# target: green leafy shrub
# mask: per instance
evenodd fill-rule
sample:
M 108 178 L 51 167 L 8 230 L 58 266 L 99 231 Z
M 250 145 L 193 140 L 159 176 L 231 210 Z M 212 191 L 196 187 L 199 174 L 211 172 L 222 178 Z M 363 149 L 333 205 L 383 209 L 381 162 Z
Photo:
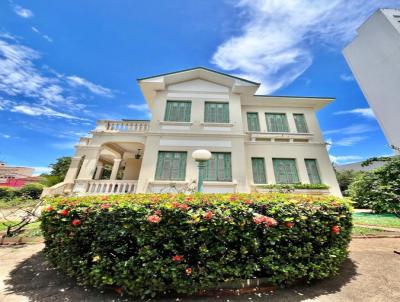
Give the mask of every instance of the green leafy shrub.
M 341 171 L 336 171 L 336 176 L 341 191 L 344 196 L 348 196 L 349 194 L 348 190 L 351 183 L 358 177 L 364 173 L 363 171 L 345 170 Z
M 44 187 L 42 184 L 38 183 L 32 183 L 24 185 L 21 189 L 18 190 L 18 194 L 23 197 L 33 199 L 39 199 Z
M 16 196 L 16 190 L 12 188 L 8 187 L 0 187 L 0 200 L 7 201 L 11 200 L 12 199 Z
M 264 277 L 275 284 L 284 285 L 300 279 L 309 280 L 326 278 L 338 273 L 341 264 L 346 257 L 351 230 L 351 211 L 347 202 L 333 197 L 316 197 L 288 194 L 198 194 L 192 195 L 176 194 L 138 194 L 95 197 L 56 198 L 49 200 L 49 206 L 42 211 L 41 225 L 46 244 L 45 253 L 52 264 L 80 282 L 100 288 L 110 288 L 142 298 L 174 293 L 187 294 L 215 286 L 220 282 L 237 279 Z
M 362 174 L 351 184 L 349 189 L 350 197 L 357 207 L 364 208 L 369 208 L 378 213 L 394 213 L 400 216 L 400 158 L 393 158 L 384 166 Z
M 312 190 L 316 190 L 329 189 L 329 186 L 324 184 L 307 184 L 298 183 L 294 184 L 274 184 L 264 185 L 260 186 L 263 188 L 270 189 L 289 190 L 304 189 Z

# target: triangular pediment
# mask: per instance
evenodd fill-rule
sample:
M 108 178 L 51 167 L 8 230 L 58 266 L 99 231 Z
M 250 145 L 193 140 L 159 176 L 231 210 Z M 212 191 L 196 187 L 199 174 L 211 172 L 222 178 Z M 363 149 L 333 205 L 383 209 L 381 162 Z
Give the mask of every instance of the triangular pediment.
M 201 79 L 193 79 L 195 80 L 191 80 L 178 83 L 174 84 L 168 85 L 167 90 L 172 91 L 183 91 L 188 92 L 186 91 L 199 92 L 212 92 L 227 93 L 229 92 L 229 88 L 225 86 Z

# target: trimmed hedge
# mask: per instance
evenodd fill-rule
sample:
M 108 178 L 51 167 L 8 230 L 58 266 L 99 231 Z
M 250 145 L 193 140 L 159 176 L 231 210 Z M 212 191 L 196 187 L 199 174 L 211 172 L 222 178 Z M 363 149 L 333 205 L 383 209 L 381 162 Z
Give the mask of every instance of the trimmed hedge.
M 301 189 L 312 190 L 324 190 L 329 189 L 329 186 L 325 184 L 310 184 L 297 183 L 293 184 L 271 184 L 259 186 L 262 188 L 269 189 L 291 190 Z
M 142 298 L 165 294 L 190 294 L 206 288 L 215 287 L 218 283 L 229 280 L 265 277 L 271 282 L 280 285 L 286 285 L 300 279 L 309 281 L 328 277 L 338 273 L 341 263 L 345 260 L 351 232 L 351 209 L 347 201 L 331 197 L 317 197 L 283 194 L 200 194 L 188 195 L 156 194 L 138 194 L 132 195 L 96 196 L 52 199 L 42 213 L 41 224 L 46 244 L 45 252 L 52 264 L 80 282 L 100 288 L 113 288 L 118 291 Z

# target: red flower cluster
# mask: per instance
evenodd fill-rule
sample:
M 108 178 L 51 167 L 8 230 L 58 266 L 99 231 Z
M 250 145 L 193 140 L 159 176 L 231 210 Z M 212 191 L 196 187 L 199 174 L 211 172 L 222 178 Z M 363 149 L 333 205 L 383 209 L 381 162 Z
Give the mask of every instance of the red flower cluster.
M 243 202 L 246 204 L 252 204 L 253 203 L 252 200 L 248 200 L 250 199 L 246 200 Z
M 156 210 L 154 213 L 154 215 L 161 216 L 162 215 L 161 210 Z
M 336 225 L 335 225 L 331 227 L 331 232 L 334 234 L 339 234 L 341 230 L 340 226 Z
M 51 206 L 49 206 L 46 208 L 47 209 L 45 210 L 49 212 L 54 210 L 55 209 Z
M 172 260 L 175 262 L 178 262 L 183 260 L 183 256 L 179 255 L 174 255 L 176 256 L 172 256 Z
M 69 210 L 65 209 L 64 210 L 60 210 L 57 212 L 58 214 L 63 216 L 67 216 L 69 212 Z
M 184 210 L 186 211 L 190 209 L 190 207 L 186 204 L 179 203 L 177 202 L 173 202 L 172 205 L 173 208 Z
M 103 204 L 102 203 L 100 207 L 102 208 L 100 209 L 107 209 L 111 207 L 111 205 L 107 203 Z
M 185 273 L 186 271 L 186 275 L 190 276 L 192 273 L 192 268 L 186 268 Z
M 159 223 L 161 221 L 161 217 L 157 215 L 150 215 L 152 216 L 148 216 L 147 221 L 151 223 Z
M 295 224 L 292 222 L 286 222 L 286 226 L 289 228 L 293 228 Z
M 77 226 L 81 224 L 81 221 L 79 219 L 75 219 L 72 221 L 72 225 L 75 226 Z
M 206 220 L 211 220 L 214 215 L 212 211 L 207 211 L 207 212 L 203 214 L 203 218 Z
M 278 224 L 276 220 L 273 218 L 262 215 L 258 215 L 254 217 L 253 218 L 254 223 L 259 224 L 263 224 L 267 227 L 272 227 L 277 225 Z

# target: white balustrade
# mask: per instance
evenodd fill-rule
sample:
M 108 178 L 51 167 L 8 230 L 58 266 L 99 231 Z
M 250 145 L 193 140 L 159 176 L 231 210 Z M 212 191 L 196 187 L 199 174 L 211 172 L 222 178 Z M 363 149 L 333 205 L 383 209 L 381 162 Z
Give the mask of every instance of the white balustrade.
M 88 195 L 100 195 L 121 194 L 130 194 L 135 192 L 137 183 L 137 180 L 92 180 L 88 182 L 87 188 L 85 194 Z
M 147 132 L 149 129 L 149 121 L 115 121 L 105 120 L 101 120 L 97 122 L 96 131 L 106 131 L 127 132 Z

